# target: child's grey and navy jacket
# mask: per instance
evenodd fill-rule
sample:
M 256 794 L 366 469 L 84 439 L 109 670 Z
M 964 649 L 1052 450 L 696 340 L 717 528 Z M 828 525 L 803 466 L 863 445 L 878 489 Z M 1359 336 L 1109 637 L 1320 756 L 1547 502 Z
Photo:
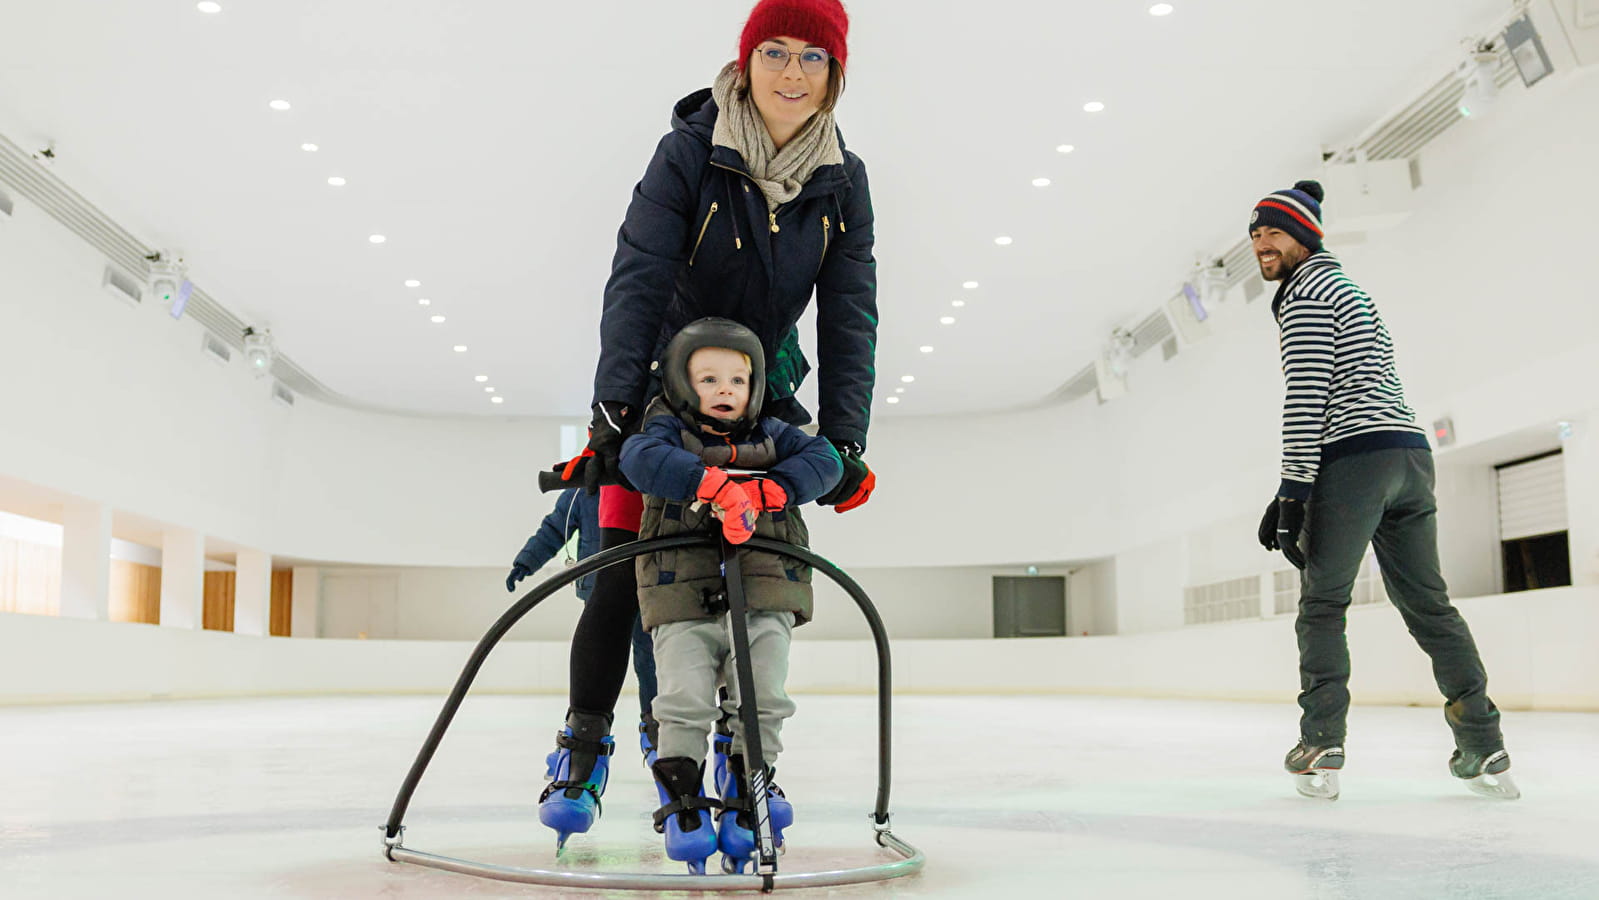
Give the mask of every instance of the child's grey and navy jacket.
M 788 494 L 787 509 L 759 515 L 755 535 L 808 548 L 808 532 L 798 508 L 831 490 L 842 475 L 842 463 L 828 439 L 810 436 L 776 418 L 763 418 L 746 436 L 734 441 L 691 430 L 658 399 L 650 404 L 642 430 L 625 441 L 620 457 L 623 473 L 645 496 L 639 539 L 698 531 L 717 533 L 721 526 L 706 503 L 695 507 L 697 490 L 708 466 L 761 469 Z M 640 612 L 645 629 L 669 622 L 713 618 L 725 609 L 719 548 L 709 547 L 662 552 L 641 557 L 636 562 Z M 748 605 L 751 610 L 792 611 L 800 625 L 812 618 L 811 568 L 787 557 L 741 549 L 739 553 Z
M 600 528 L 598 522 L 598 495 L 590 495 L 579 488 L 566 489 L 559 495 L 554 510 L 544 518 L 537 532 L 532 535 L 513 561 L 535 572 L 556 555 L 571 537 L 574 532 L 578 533 L 577 559 L 583 559 L 600 550 Z M 576 594 L 586 602 L 593 590 L 595 575 L 591 573 L 579 579 L 576 584 Z
M 865 448 L 873 386 L 877 316 L 873 216 L 865 167 L 857 155 L 844 149 L 844 163 L 818 167 L 797 197 L 770 214 L 762 192 L 752 187 L 742 157 L 729 147 L 712 147 L 711 138 L 718 111 L 708 88 L 682 99 L 673 110 L 673 130 L 662 138 L 626 212 L 605 293 L 593 402 L 612 401 L 639 407 L 651 396 L 652 365 L 669 339 L 690 322 L 709 315 L 730 318 L 754 331 L 766 352 L 765 413 L 799 426 L 812 420 L 792 395 L 810 367 L 799 352 L 793 329 L 815 292 L 821 435 Z
M 1415 424 L 1414 414 L 1405 401 L 1395 363 L 1393 342 L 1371 298 L 1345 274 L 1339 260 L 1325 250 L 1308 256 L 1278 288 L 1272 307 L 1280 328 L 1280 342 L 1286 389 L 1283 417 L 1283 463 L 1278 496 L 1308 500 L 1321 465 L 1339 457 L 1385 448 L 1430 448 L 1423 430 Z

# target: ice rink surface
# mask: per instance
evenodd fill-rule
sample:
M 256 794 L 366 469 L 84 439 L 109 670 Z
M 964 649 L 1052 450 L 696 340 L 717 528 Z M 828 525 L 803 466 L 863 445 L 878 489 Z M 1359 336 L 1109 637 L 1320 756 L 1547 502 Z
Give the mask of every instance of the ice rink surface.
M 1439 709 L 1355 707 L 1340 801 L 1300 799 L 1279 762 L 1296 737 L 1295 706 L 1073 697 L 911 697 L 896 701 L 894 831 L 928 854 L 926 869 L 911 879 L 793 896 L 1247 898 L 1599 898 L 1599 714 L 1507 713 L 1504 725 L 1523 799 L 1506 803 L 1474 796 L 1445 771 L 1451 742 Z M 0 708 L 0 898 L 48 898 L 462 898 L 640 896 L 501 883 L 385 861 L 378 828 L 443 698 L 337 697 Z M 543 868 L 554 867 L 553 836 L 535 818 L 543 759 L 565 706 L 560 697 L 485 697 L 468 699 L 410 807 L 405 846 L 487 862 Z M 868 697 L 800 696 L 777 777 L 797 807 L 783 871 L 858 865 L 890 857 L 873 846 L 867 817 L 874 799 L 875 703 Z M 590 835 L 574 837 L 564 863 L 576 870 L 681 871 L 664 858 L 647 819 L 657 800 L 634 747 L 633 722 L 623 720 L 604 816 Z

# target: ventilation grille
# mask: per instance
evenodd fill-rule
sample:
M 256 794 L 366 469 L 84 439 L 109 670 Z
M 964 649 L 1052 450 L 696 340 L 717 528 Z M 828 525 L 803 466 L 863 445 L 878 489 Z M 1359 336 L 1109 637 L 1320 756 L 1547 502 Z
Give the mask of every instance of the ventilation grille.
M 1090 365 L 1081 370 L 1042 399 L 1036 406 L 1051 406 L 1073 402 L 1096 392 L 1098 385 L 1094 366 Z
M 281 382 L 274 380 L 272 388 L 272 395 L 273 399 L 289 407 L 293 406 L 295 402 L 295 394 Z
M 102 279 L 102 286 L 106 291 L 119 299 L 135 304 L 141 303 L 142 297 L 142 286 L 139 281 L 123 272 L 113 265 L 107 265 L 104 271 Z
M 0 218 L 9 218 L 13 216 L 14 212 L 14 202 L 6 192 L 0 190 Z
M 231 361 L 232 351 L 225 342 L 207 331 L 203 337 L 202 350 L 212 358 L 222 363 Z
M 1255 575 L 1186 588 L 1184 592 L 1184 624 L 1199 624 L 1261 618 L 1260 578 Z

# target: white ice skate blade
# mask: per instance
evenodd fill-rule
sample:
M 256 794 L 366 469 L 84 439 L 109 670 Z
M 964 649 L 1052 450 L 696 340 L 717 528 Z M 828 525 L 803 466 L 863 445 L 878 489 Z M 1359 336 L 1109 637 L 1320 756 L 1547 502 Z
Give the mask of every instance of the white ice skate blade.
M 1496 775 L 1485 773 L 1474 778 L 1466 779 L 1467 786 L 1472 792 L 1486 797 L 1509 800 L 1517 799 L 1522 795 L 1508 772 L 1503 772 Z
M 1335 800 L 1339 798 L 1340 790 L 1337 770 L 1320 769 L 1294 775 L 1297 793 L 1305 797 L 1315 799 Z

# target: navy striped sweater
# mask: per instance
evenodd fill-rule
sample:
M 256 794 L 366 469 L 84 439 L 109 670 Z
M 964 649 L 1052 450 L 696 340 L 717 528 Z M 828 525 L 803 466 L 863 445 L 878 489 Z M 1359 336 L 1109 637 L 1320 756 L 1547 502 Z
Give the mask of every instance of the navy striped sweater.
M 1397 447 L 1429 448 L 1424 431 L 1415 424 L 1414 413 L 1406 404 L 1396 368 L 1392 341 L 1371 298 L 1345 274 L 1338 259 L 1324 250 L 1307 257 L 1279 287 L 1272 305 L 1280 330 L 1280 343 L 1286 390 L 1283 412 L 1283 458 L 1279 496 L 1303 500 L 1309 498 L 1321 464 L 1336 458 L 1370 450 Z

